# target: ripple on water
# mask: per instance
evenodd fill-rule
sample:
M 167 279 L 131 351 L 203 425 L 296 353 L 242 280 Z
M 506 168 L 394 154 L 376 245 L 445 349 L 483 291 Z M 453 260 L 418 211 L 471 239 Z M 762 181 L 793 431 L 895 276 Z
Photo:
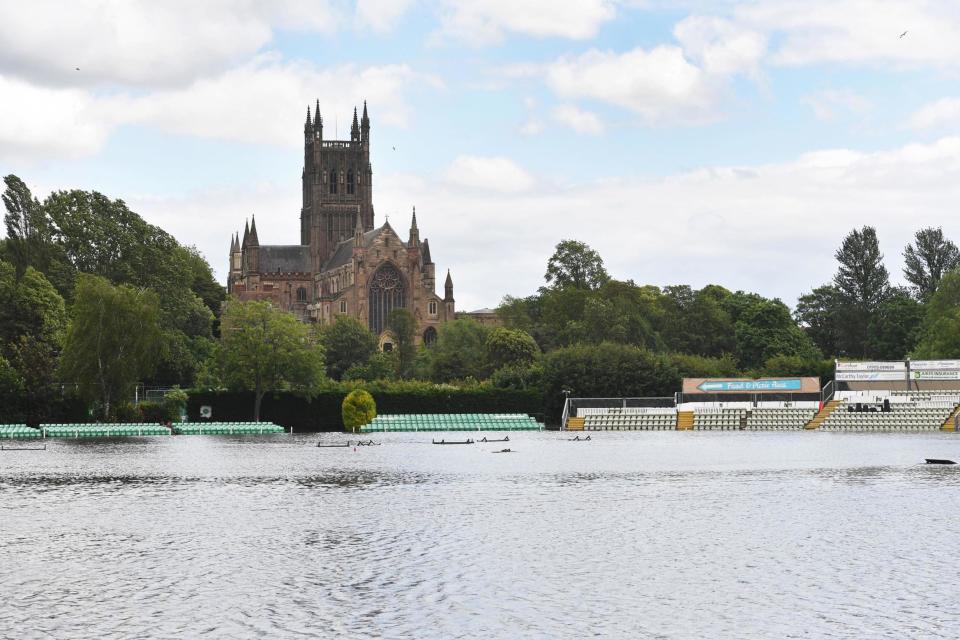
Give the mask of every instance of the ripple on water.
M 924 457 L 960 455 L 960 440 L 931 436 L 820 437 L 816 434 L 697 434 L 612 434 L 588 443 L 567 443 L 553 434 L 517 434 L 511 456 L 489 456 L 492 447 L 433 447 L 418 433 L 383 437 L 384 446 L 363 450 L 317 449 L 308 435 L 250 442 L 233 439 L 181 439 L 60 446 L 54 440 L 43 458 L 9 458 L 0 476 L 0 594 L 0 637 L 213 637 L 533 638 L 952 637 L 960 626 L 960 610 L 954 597 L 960 542 L 955 523 L 960 470 L 917 465 Z

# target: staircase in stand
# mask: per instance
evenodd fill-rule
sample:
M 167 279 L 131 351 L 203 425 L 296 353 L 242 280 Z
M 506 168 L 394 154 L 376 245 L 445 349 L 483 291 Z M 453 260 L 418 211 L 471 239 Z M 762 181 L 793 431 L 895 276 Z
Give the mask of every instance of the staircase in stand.
M 804 429 L 809 430 L 818 429 L 841 403 L 839 400 L 830 400 L 805 426 Z
M 677 414 L 677 421 L 676 430 L 692 430 L 694 423 L 694 411 L 679 411 Z
M 956 418 L 960 413 L 960 406 L 957 406 L 946 419 L 940 429 L 944 431 L 952 432 L 956 431 Z
M 566 426 L 566 430 L 576 430 L 580 431 L 584 430 L 585 417 L 569 417 Z

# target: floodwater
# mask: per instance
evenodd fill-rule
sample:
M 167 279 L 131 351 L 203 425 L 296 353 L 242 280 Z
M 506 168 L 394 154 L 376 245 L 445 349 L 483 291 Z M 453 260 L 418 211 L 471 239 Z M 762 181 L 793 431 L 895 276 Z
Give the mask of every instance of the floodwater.
M 643 432 L 593 434 L 590 442 L 571 442 L 560 432 L 513 434 L 509 443 L 433 446 L 430 438 L 463 439 L 460 434 L 401 433 L 371 436 L 382 445 L 362 448 L 316 448 L 314 443 L 345 441 L 345 434 L 285 435 L 257 438 L 205 437 L 142 438 L 119 441 L 47 441 L 47 451 L 0 451 L 0 638 L 584 638 L 956 638 L 960 630 L 960 468 L 920 465 L 925 457 L 960 459 L 960 437 L 951 434 L 709 433 Z

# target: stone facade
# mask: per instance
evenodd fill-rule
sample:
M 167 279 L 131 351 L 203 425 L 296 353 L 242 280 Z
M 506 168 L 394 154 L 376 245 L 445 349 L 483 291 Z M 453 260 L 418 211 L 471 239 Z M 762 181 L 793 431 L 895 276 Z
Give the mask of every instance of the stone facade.
M 228 292 L 242 299 L 266 299 L 306 320 L 327 324 L 347 315 L 358 319 L 379 336 L 382 348 L 392 348 L 392 340 L 385 328 L 386 315 L 394 308 L 407 308 L 417 320 L 417 342 L 435 341 L 439 325 L 456 318 L 452 279 L 448 269 L 442 298 L 435 293 L 435 269 L 427 239 L 421 241 L 414 208 L 406 241 L 388 223 L 375 228 L 372 198 L 372 170 L 369 158 L 370 124 L 365 103 L 360 121 L 355 110 L 350 140 L 323 140 L 323 125 L 318 104 L 312 117 L 308 107 L 304 131 L 305 158 L 302 179 L 301 237 L 299 245 L 259 245 L 255 219 L 244 230 L 242 241 L 237 233 L 231 240 Z

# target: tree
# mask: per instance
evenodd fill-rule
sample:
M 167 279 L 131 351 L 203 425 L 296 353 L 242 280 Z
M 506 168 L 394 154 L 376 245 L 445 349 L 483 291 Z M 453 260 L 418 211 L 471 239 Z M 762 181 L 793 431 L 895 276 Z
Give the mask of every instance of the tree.
M 89 399 L 100 401 L 104 418 L 109 418 L 119 398 L 132 398 L 134 387 L 140 378 L 151 373 L 156 363 L 160 345 L 159 300 L 155 292 L 123 285 L 116 287 L 103 278 L 81 273 L 77 279 L 75 298 L 61 364 L 64 378 L 79 383 L 83 395 Z
M 442 326 L 436 343 L 428 352 L 430 360 L 430 378 L 436 382 L 446 382 L 468 378 L 481 379 L 486 378 L 491 372 L 487 356 L 486 342 L 492 329 L 471 319 L 459 319 Z
M 903 275 L 913 286 L 913 290 L 918 300 L 925 303 L 932 296 L 944 275 L 960 266 L 960 251 L 954 243 L 944 237 L 942 227 L 920 229 L 915 235 L 915 244 L 907 244 L 904 251 L 905 266 Z
M 342 380 L 361 380 L 365 381 L 386 380 L 396 380 L 399 358 L 396 352 L 383 353 L 378 351 L 369 357 L 367 361 L 355 364 L 345 371 L 342 376 Z
M 351 432 L 355 432 L 361 427 L 371 422 L 376 416 L 376 405 L 374 399 L 370 393 L 362 389 L 356 389 L 347 394 L 342 403 L 342 417 L 345 428 Z
M 321 340 L 325 352 L 327 373 L 332 379 L 340 380 L 346 371 L 352 367 L 367 362 L 377 349 L 377 338 L 359 321 L 351 317 L 344 316 L 322 331 Z
M 549 415 L 559 418 L 564 399 L 563 394 L 564 388 L 577 397 L 672 396 L 680 383 L 679 373 L 666 357 L 657 355 L 638 347 L 608 343 L 597 345 L 579 345 L 558 349 L 544 355 L 543 362 L 543 383 L 546 407 Z
M 911 357 L 919 359 L 937 359 L 960 358 L 960 271 L 954 271 L 945 275 L 941 280 L 938 288 L 926 306 L 926 314 L 922 324 L 919 341 Z
M 533 364 L 541 351 L 531 336 L 523 331 L 500 327 L 491 331 L 485 342 L 486 353 L 487 359 L 493 369 L 499 369 L 506 366 L 517 367 L 524 367 Z
M 220 372 L 228 388 L 254 391 L 253 418 L 259 422 L 262 399 L 266 393 L 285 390 L 299 391 L 310 397 L 324 377 L 324 357 L 323 350 L 308 326 L 296 319 L 293 315 L 274 307 L 267 301 L 242 301 L 233 299 L 227 302 L 221 320 Z
M 833 283 L 845 301 L 867 312 L 871 312 L 877 308 L 886 296 L 889 288 L 889 275 L 883 264 L 883 256 L 880 252 L 876 231 L 873 227 L 865 226 L 861 230 L 854 229 L 844 239 L 840 248 L 836 251 L 835 256 L 840 264 L 838 271 L 834 278 Z
M 734 331 L 736 339 L 736 352 L 739 364 L 744 369 L 757 369 L 774 356 L 795 356 L 806 359 L 818 359 L 823 357 L 812 341 L 794 322 L 787 307 L 780 300 L 768 300 L 756 294 L 748 294 L 738 292 L 730 297 L 728 306 L 734 319 Z
M 830 283 L 816 288 L 811 292 L 800 297 L 795 312 L 795 318 L 809 336 L 824 355 L 835 356 L 840 355 L 841 332 L 839 315 L 843 302 L 839 290 Z
M 902 288 L 893 288 L 888 297 L 878 308 L 872 316 L 868 327 L 867 348 L 867 357 L 880 360 L 899 360 L 904 358 L 914 349 L 923 319 L 924 311 L 923 306 L 909 295 L 908 291 Z
M 584 289 L 597 289 L 609 279 L 601 258 L 597 252 L 592 249 L 585 243 L 573 240 L 562 240 L 556 247 L 555 251 L 548 262 L 545 278 L 547 284 L 555 288 L 561 288 L 574 287 Z
M 13 260 L 18 276 L 23 274 L 28 266 L 34 266 L 43 269 L 46 265 L 46 244 L 50 239 L 50 225 L 41 205 L 21 179 L 14 175 L 9 175 L 4 178 L 6 188 L 2 196 L 6 211 L 4 218 L 7 237 L 7 248 Z
M 386 322 L 387 327 L 396 341 L 398 356 L 398 366 L 397 375 L 401 378 L 407 377 L 416 355 L 415 335 L 416 329 L 416 321 L 413 315 L 406 309 L 399 308 L 391 311 L 388 315 Z

